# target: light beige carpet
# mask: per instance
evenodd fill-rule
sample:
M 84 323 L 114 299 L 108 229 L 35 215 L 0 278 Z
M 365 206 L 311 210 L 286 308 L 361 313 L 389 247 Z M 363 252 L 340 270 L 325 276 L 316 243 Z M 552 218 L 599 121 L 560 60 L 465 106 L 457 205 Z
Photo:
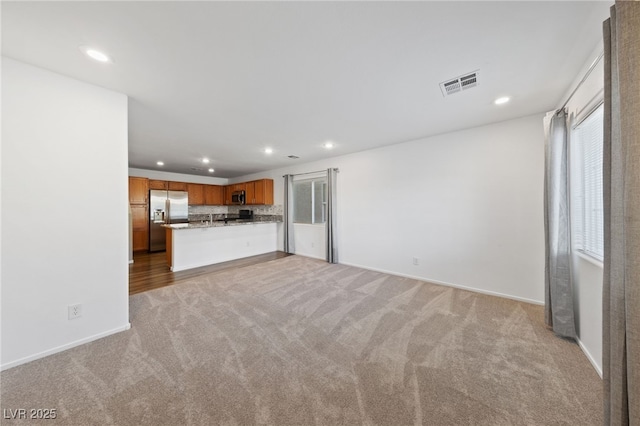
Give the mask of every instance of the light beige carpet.
M 296 256 L 291 256 L 257 265 L 209 275 L 130 297 L 132 329 L 1 373 L 1 408 L 56 408 L 58 420 L 31 422 L 37 424 L 96 425 L 247 425 L 256 424 L 289 425 L 377 424 L 384 425 L 599 425 L 602 421 L 601 380 L 576 344 L 558 338 L 544 327 L 542 307 Z M 2 425 L 25 423 L 3 419 Z

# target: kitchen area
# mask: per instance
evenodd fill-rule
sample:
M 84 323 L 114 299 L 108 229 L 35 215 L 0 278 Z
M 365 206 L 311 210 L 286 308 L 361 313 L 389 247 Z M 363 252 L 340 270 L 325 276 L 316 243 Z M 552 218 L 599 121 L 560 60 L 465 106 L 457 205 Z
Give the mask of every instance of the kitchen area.
M 164 269 L 176 272 L 235 260 L 277 251 L 277 226 L 283 219 L 282 206 L 273 205 L 273 179 L 264 179 L 227 185 L 219 185 L 161 180 L 143 177 L 129 176 L 129 200 L 131 216 L 131 230 L 130 234 L 133 262 L 144 255 L 165 254 Z

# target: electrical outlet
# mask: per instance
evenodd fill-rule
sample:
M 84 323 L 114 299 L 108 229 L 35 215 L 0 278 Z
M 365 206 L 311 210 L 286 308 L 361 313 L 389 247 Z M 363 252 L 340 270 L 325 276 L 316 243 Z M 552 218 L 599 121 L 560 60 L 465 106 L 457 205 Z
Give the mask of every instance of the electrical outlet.
M 75 305 L 69 305 L 68 308 L 68 319 L 70 320 L 78 318 L 82 316 L 82 306 L 81 304 L 77 304 Z
M 413 265 L 417 265 L 415 266 L 419 265 L 419 259 L 417 257 L 413 257 Z

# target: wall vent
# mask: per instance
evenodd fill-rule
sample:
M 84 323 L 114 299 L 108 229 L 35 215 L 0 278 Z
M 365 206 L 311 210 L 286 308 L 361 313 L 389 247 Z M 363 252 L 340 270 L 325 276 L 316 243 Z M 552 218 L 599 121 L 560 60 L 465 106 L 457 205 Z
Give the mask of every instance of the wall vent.
M 450 79 L 444 82 L 440 83 L 440 86 L 443 96 L 446 97 L 458 92 L 466 90 L 478 86 L 479 70 L 475 70 L 477 71 L 470 72 L 455 78 Z

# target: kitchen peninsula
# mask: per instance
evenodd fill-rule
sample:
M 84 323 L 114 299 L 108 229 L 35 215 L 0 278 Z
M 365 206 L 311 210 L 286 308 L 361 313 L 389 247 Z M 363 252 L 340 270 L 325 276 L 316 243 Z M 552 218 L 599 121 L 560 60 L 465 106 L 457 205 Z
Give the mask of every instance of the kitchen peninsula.
M 242 221 L 203 221 L 179 224 L 165 225 L 166 231 L 167 261 L 171 270 L 175 272 L 266 253 L 277 251 L 277 225 L 282 222 L 282 215 L 257 217 L 250 220 Z

